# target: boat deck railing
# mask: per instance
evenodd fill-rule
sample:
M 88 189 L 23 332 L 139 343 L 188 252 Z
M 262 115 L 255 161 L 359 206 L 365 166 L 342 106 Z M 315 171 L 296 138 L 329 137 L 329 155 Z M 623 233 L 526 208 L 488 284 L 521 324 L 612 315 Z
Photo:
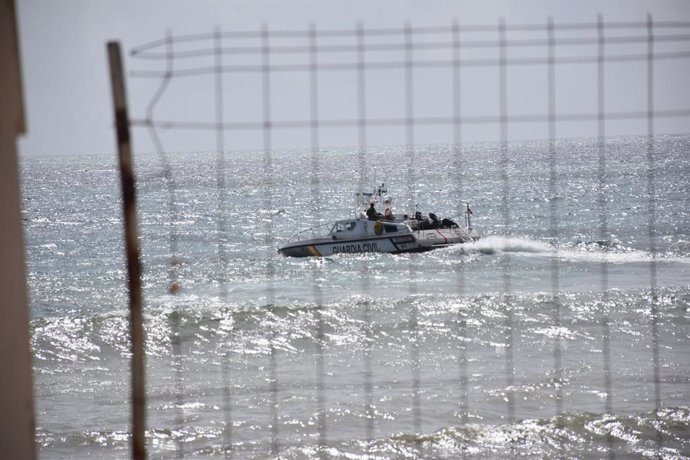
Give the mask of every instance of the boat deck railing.
M 326 237 L 330 235 L 330 229 L 333 225 L 333 223 L 326 223 L 320 225 L 309 228 L 296 233 L 292 235 L 287 239 L 286 243 L 290 243 L 301 240 L 310 239 L 314 239 Z

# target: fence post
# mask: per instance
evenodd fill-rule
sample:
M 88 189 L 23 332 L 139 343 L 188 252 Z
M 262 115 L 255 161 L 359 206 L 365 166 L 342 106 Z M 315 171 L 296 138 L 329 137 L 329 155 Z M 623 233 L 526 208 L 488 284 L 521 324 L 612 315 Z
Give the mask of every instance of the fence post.
M 132 459 L 144 459 L 146 455 L 145 448 L 145 397 L 144 368 L 144 336 L 142 312 L 141 274 L 140 253 L 136 216 L 136 205 L 135 182 L 132 161 L 128 114 L 120 47 L 118 42 L 109 42 L 107 46 L 110 66 L 110 74 L 115 118 L 123 204 L 126 253 L 128 277 L 130 316 L 130 328 L 132 361 L 131 365 L 132 417 Z
M 0 294 L 0 388 L 0 456 L 10 459 L 36 459 L 35 425 L 32 366 L 32 354 L 30 344 L 30 317 L 27 291 L 26 262 L 22 216 L 21 178 L 17 142 L 18 137 L 26 132 L 24 115 L 23 85 L 19 51 L 20 47 L 16 9 L 14 0 L 0 0 L 0 87 Z

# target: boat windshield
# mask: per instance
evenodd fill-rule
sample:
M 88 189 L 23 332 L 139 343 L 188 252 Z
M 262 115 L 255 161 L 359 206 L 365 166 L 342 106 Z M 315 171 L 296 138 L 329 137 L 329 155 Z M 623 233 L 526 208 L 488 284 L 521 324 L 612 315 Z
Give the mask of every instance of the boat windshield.
M 356 226 L 356 221 L 352 220 L 348 221 L 342 221 L 336 222 L 333 226 L 331 230 L 331 233 L 336 233 L 349 231 L 353 230 Z

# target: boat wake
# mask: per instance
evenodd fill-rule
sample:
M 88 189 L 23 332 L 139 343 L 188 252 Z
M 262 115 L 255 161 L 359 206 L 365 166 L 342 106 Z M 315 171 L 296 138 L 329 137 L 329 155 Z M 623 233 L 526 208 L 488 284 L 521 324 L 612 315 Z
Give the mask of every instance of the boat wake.
M 482 254 L 491 255 L 505 253 L 518 253 L 541 254 L 546 254 L 550 255 L 555 252 L 555 248 L 547 243 L 521 238 L 513 237 L 489 236 L 472 243 L 466 244 L 462 247 L 469 252 L 478 252 Z
M 648 251 L 643 251 L 624 246 L 618 243 L 610 241 L 575 242 L 571 244 L 558 247 L 546 242 L 526 238 L 498 236 L 494 235 L 483 238 L 477 242 L 468 243 L 456 248 L 449 248 L 449 250 L 463 252 L 470 254 L 475 253 L 486 255 L 495 255 L 512 254 L 527 257 L 555 257 L 561 260 L 571 262 L 623 264 L 630 263 L 670 262 L 686 264 L 690 263 L 690 257 L 669 253 L 661 253 L 653 254 Z

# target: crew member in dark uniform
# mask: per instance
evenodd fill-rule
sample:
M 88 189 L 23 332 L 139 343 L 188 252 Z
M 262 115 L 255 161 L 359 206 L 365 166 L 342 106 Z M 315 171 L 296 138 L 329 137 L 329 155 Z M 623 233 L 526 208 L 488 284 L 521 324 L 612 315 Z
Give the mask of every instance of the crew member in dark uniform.
M 374 203 L 371 203 L 369 208 L 367 209 L 366 214 L 369 220 L 376 220 L 378 212 L 375 210 Z

